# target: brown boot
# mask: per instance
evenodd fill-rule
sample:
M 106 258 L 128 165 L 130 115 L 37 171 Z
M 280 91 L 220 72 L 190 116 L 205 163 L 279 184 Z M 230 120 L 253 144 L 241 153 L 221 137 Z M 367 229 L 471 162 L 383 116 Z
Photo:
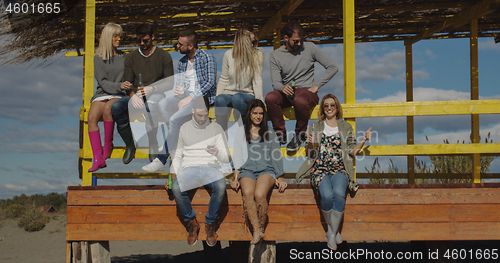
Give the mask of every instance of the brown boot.
M 187 227 L 188 235 L 187 241 L 189 245 L 193 245 L 196 244 L 198 237 L 198 235 L 200 228 L 198 221 L 197 222 L 196 218 L 187 223 Z
M 218 236 L 216 233 L 217 226 L 216 223 L 211 223 L 213 224 L 205 224 L 205 231 L 207 235 L 206 240 L 208 246 L 212 247 L 216 245 Z
M 260 242 L 265 235 L 263 226 L 260 223 L 257 211 L 257 206 L 256 208 L 255 202 L 251 207 L 246 205 L 246 202 L 244 202 L 245 210 L 248 217 L 248 219 L 251 225 L 253 230 L 253 234 L 252 239 L 249 244 L 256 244 Z

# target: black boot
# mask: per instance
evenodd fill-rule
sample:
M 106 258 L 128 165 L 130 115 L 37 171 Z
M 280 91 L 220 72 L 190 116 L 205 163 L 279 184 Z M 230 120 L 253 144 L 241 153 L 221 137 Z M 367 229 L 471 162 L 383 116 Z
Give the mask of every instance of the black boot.
M 158 150 L 157 131 L 157 127 L 156 127 L 151 130 L 147 132 L 148 139 L 149 143 L 149 159 L 151 163 L 158 155 Z
M 118 133 L 119 133 L 125 143 L 126 147 L 126 150 L 123 156 L 123 164 L 127 164 L 131 162 L 135 155 L 136 147 L 135 148 L 135 143 L 131 129 L 130 125 L 128 122 L 126 125 L 122 126 L 117 126 Z

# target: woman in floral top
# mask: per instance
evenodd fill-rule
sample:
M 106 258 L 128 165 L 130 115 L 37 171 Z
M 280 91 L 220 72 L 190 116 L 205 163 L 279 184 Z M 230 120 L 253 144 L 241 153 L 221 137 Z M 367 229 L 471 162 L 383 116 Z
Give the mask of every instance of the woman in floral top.
M 363 138 L 357 145 L 352 126 L 341 118 L 343 117 L 342 107 L 337 97 L 331 94 L 327 94 L 322 98 L 318 115 L 319 122 L 309 126 L 307 132 L 306 151 L 308 158 L 301 167 L 295 178 L 300 182 L 305 176 L 310 175 L 312 185 L 318 191 L 321 198 L 321 207 L 323 211 L 325 219 L 328 224 L 328 231 L 326 237 L 329 249 L 336 250 L 338 244 L 342 243 L 342 239 L 340 235 L 337 231 L 342 218 L 345 204 L 347 187 L 356 192 L 357 187 L 354 177 L 354 170 L 352 158 L 361 150 L 365 142 L 371 139 L 371 128 L 366 131 Z M 319 147 L 313 147 L 314 143 L 318 143 Z

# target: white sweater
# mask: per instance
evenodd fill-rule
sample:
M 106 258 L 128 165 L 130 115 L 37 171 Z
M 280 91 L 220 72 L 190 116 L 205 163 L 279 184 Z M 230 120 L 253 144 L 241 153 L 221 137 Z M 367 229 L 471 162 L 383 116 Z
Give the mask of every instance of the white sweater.
M 231 50 L 226 51 L 223 58 L 221 75 L 219 81 L 217 85 L 217 95 L 226 94 L 233 95 L 237 93 L 246 93 L 254 95 L 256 99 L 259 99 L 263 101 L 263 92 L 262 75 L 264 60 L 264 54 L 260 50 L 256 53 L 260 58 L 261 63 L 255 72 L 253 78 L 247 74 L 243 74 L 243 83 L 237 83 L 237 77 L 235 72 L 235 68 L 234 59 L 232 55 L 232 48 Z
M 181 159 L 182 161 L 182 168 L 194 166 L 208 166 L 219 169 L 221 169 L 220 162 L 227 163 L 230 161 L 230 156 L 225 133 L 218 123 L 208 121 L 203 125 L 199 125 L 192 117 L 192 120 L 185 123 L 180 128 L 178 141 L 176 149 L 173 155 L 172 168 L 172 172 L 178 174 L 181 167 Z M 218 155 L 214 156 L 205 151 L 208 145 L 215 145 L 218 150 Z

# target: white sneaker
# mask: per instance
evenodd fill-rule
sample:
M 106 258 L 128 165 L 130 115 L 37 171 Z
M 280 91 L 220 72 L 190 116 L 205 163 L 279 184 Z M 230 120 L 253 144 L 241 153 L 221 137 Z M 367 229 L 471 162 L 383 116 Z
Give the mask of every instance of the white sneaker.
M 146 165 L 142 167 L 142 170 L 149 173 L 158 173 L 164 171 L 165 165 L 157 158 L 155 158 L 151 163 Z

